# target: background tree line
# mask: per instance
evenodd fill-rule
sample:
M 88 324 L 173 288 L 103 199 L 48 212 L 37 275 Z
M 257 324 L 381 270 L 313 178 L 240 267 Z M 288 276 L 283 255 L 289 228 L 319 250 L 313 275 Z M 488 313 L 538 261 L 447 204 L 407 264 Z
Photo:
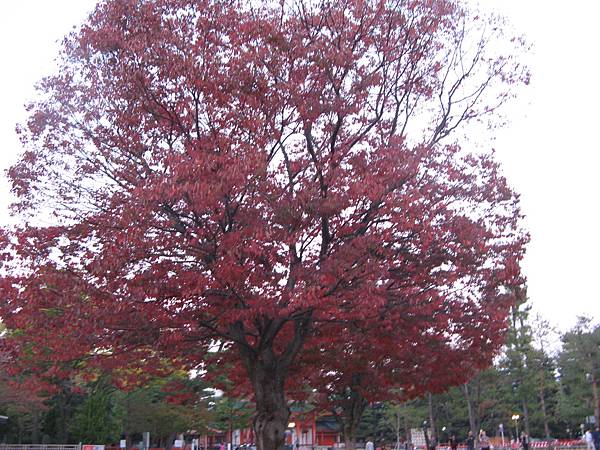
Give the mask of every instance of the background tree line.
M 406 439 L 408 429 L 421 427 L 426 420 L 433 436 L 443 443 L 452 433 L 463 438 L 469 429 L 485 429 L 490 436 L 498 435 L 499 425 L 503 423 L 506 439 L 514 438 L 517 427 L 535 438 L 566 438 L 579 436 L 581 425 L 595 419 L 598 424 L 599 404 L 597 380 L 600 375 L 600 325 L 585 317 L 581 317 L 574 328 L 559 335 L 544 319 L 530 316 L 530 306 L 523 304 L 513 309 L 505 346 L 492 367 L 479 373 L 466 384 L 453 387 L 442 393 L 430 394 L 406 403 L 380 402 L 368 406 L 355 435 L 359 443 L 371 435 L 377 441 L 393 446 L 396 441 Z M 213 375 L 191 379 L 184 373 L 154 378 L 146 386 L 131 390 L 115 388 L 108 378 L 102 376 L 90 381 L 75 379 L 57 382 L 54 391 L 36 396 L 10 384 L 10 377 L 3 371 L 0 386 L 0 414 L 9 416 L 8 424 L 0 424 L 0 440 L 12 443 L 116 442 L 123 437 L 132 442 L 140 440 L 142 431 L 150 431 L 154 444 L 168 447 L 177 434 L 192 430 L 202 433 L 218 430 L 228 435 L 236 428 L 249 426 L 253 409 L 249 402 L 220 395 L 210 386 L 216 383 Z M 518 425 L 510 418 L 519 414 Z M 562 346 L 555 345 L 559 338 Z
M 59 443 L 72 442 L 118 444 L 120 439 L 126 439 L 129 446 L 142 440 L 142 432 L 150 432 L 152 446 L 170 447 L 177 435 L 192 430 L 202 434 L 209 430 L 229 433 L 234 429 L 247 426 L 252 410 L 245 401 L 232 399 L 219 395 L 218 391 L 206 387 L 206 383 L 197 378 L 192 380 L 183 372 L 163 378 L 155 377 L 144 386 L 133 389 L 117 389 L 106 375 L 92 381 L 73 380 L 59 383 L 54 392 L 36 396 L 8 384 L 0 384 L 0 413 L 9 417 L 9 422 L 0 425 L 0 442 L 15 443 Z
M 530 318 L 530 306 L 525 304 L 513 309 L 510 328 L 504 348 L 492 367 L 479 373 L 466 384 L 453 387 L 443 393 L 426 396 L 404 404 L 383 403 L 371 406 L 365 415 L 359 434 L 362 439 L 371 434 L 377 439 L 393 444 L 398 439 L 405 439 L 408 429 L 421 427 L 425 421 L 431 427 L 430 432 L 440 442 L 445 442 L 453 434 L 463 439 L 470 428 L 476 434 L 479 429 L 485 429 L 490 436 L 499 436 L 499 426 L 503 425 L 506 439 L 514 439 L 517 429 L 537 438 L 578 438 L 581 434 L 581 426 L 589 427 L 594 420 L 598 424 L 599 406 L 597 382 L 600 371 L 600 326 L 587 317 L 580 317 L 576 325 L 569 331 L 559 334 L 544 320 L 538 317 Z M 511 418 L 519 415 L 518 422 Z M 559 339 L 562 345 L 556 345 Z

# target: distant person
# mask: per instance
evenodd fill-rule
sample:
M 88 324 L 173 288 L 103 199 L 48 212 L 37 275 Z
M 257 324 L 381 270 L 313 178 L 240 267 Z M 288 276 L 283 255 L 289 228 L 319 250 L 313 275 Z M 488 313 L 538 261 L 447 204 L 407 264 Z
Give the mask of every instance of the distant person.
M 588 429 L 587 429 L 584 435 L 584 439 L 586 443 L 587 449 L 588 450 L 594 450 L 593 437 L 591 431 Z
M 474 450 L 475 448 L 475 439 L 472 431 L 468 431 L 467 439 L 466 440 L 467 450 Z
M 484 430 L 480 430 L 479 439 L 479 446 L 481 450 L 490 450 L 490 442 L 489 438 Z
M 529 450 L 529 437 L 526 432 L 523 432 L 521 433 L 520 442 L 523 449 L 524 450 Z
M 592 434 L 592 438 L 595 449 L 596 450 L 600 450 L 600 427 L 597 426 L 593 432 L 590 434 Z
M 457 438 L 453 433 L 450 437 L 449 442 L 449 446 L 451 450 L 457 450 L 458 446 L 458 440 Z
M 368 438 L 368 439 L 365 445 L 365 450 L 375 450 L 374 445 L 373 441 L 372 443 L 372 438 Z

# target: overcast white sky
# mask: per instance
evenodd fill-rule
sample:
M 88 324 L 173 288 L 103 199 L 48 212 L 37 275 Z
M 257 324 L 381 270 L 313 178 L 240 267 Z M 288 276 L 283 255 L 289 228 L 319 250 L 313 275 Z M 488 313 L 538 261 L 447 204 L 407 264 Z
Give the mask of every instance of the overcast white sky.
M 528 278 L 529 296 L 534 308 L 562 330 L 570 328 L 578 315 L 587 314 L 600 321 L 600 294 L 597 286 L 600 251 L 600 190 L 599 186 L 600 152 L 597 135 L 600 130 L 600 65 L 599 61 L 600 29 L 596 22 L 600 14 L 600 4 L 595 0 L 572 0 L 567 3 L 556 0 L 480 0 L 482 8 L 493 8 L 507 16 L 516 28 L 525 34 L 534 47 L 528 60 L 533 76 L 531 84 L 509 110 L 510 125 L 497 132 L 495 147 L 507 178 L 521 195 L 526 224 L 532 236 L 524 266 Z M 4 171 L 17 157 L 20 148 L 13 126 L 25 118 L 24 103 L 33 96 L 33 83 L 53 70 L 53 59 L 57 52 L 57 41 L 83 20 L 94 4 L 94 0 L 22 0 L 18 2 L 3 2 L 0 11 L 0 56 L 2 60 L 0 71 L 0 170 Z M 9 188 L 2 175 L 0 179 L 0 224 L 7 223 L 6 207 L 9 200 Z

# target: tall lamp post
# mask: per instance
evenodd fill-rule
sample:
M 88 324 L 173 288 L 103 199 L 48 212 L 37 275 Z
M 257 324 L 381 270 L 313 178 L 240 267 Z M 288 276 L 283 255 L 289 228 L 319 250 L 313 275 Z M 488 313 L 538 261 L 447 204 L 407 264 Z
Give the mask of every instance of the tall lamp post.
M 423 421 L 422 427 L 424 435 L 425 442 L 426 448 L 428 450 L 430 450 L 431 444 L 428 433 L 428 427 L 429 425 L 427 421 L 425 421 L 427 420 Z
M 514 420 L 516 433 L 516 439 L 514 440 L 518 441 L 519 437 L 518 420 L 519 422 L 520 416 L 519 414 L 513 414 L 512 417 L 513 422 Z
M 289 422 L 288 424 L 288 428 L 285 433 L 286 433 L 286 441 L 284 445 L 286 449 L 290 449 L 290 450 L 294 448 L 294 442 L 296 438 L 295 428 L 297 423 L 293 422 Z M 289 445 L 287 441 L 287 436 L 290 436 Z

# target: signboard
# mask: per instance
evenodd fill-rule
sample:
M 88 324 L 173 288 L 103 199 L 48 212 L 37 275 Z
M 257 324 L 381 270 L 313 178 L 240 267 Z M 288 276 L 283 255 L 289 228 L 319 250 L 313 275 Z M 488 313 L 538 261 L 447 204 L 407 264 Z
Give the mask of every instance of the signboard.
M 425 447 L 426 445 L 425 435 L 423 430 L 418 428 L 412 428 L 410 432 L 411 434 L 411 441 L 413 445 L 413 446 L 420 447 Z
M 121 441 L 120 439 L 119 447 L 122 448 L 126 448 L 126 441 L 127 440 L 123 439 Z
M 105 450 L 105 445 L 97 445 L 91 444 L 81 445 L 82 450 Z

